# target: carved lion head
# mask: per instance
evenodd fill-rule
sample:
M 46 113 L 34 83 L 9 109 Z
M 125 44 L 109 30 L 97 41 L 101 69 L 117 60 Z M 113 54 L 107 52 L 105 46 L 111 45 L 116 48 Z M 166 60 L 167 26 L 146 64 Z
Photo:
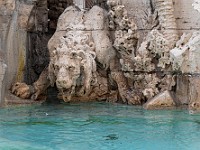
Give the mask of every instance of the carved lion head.
M 69 51 L 60 51 L 58 50 L 55 55 L 51 62 L 51 65 L 49 65 L 49 72 L 51 73 L 51 77 L 53 73 L 54 78 L 50 78 L 50 79 L 52 83 L 56 83 L 57 88 L 58 88 L 60 93 L 62 96 L 64 101 L 70 101 L 72 96 L 77 93 L 76 92 L 76 88 L 79 87 L 83 93 L 81 94 L 87 94 L 90 92 L 90 88 L 93 77 L 96 71 L 95 54 L 96 53 L 90 52 L 86 52 L 82 50 L 76 51 L 75 50 Z

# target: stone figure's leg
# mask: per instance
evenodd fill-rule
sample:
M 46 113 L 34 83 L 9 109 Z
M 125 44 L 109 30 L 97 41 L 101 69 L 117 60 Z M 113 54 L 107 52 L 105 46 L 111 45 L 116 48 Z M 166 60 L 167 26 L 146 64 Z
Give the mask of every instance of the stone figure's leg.
M 50 81 L 48 75 L 48 67 L 44 69 L 40 75 L 38 80 L 36 82 L 35 81 L 33 85 L 35 92 L 31 97 L 31 99 L 36 100 L 38 99 L 38 96 L 44 93 L 45 93 L 45 92 L 50 85 Z
M 48 78 L 48 69 L 46 68 L 41 74 L 38 80 L 32 85 L 28 85 L 25 83 L 20 83 L 18 82 L 14 84 L 13 85 L 11 88 L 11 93 L 23 99 L 28 99 L 30 98 L 34 100 L 37 100 L 39 95 L 43 94 L 46 91 L 50 84 L 50 82 Z

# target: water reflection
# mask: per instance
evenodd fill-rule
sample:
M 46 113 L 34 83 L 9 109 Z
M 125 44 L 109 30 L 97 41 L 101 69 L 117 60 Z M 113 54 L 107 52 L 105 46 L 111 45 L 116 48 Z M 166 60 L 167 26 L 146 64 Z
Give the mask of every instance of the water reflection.
M 129 106 L 117 104 L 115 105 L 104 103 L 80 103 L 78 104 L 58 104 L 26 107 L 8 108 L 0 110 L 0 149 L 5 149 L 5 147 L 15 148 L 16 144 L 9 147 L 8 140 L 10 143 L 21 142 L 23 148 L 29 146 L 36 149 L 41 146 L 43 146 L 47 149 L 71 149 L 75 150 L 84 149 L 89 149 L 108 150 L 113 149 L 117 150 L 126 149 L 150 149 L 148 150 L 161 149 L 165 150 L 172 149 L 181 149 L 185 150 L 200 149 L 199 141 L 200 133 L 200 114 L 191 115 L 185 110 L 164 110 L 148 111 L 144 110 L 140 107 Z

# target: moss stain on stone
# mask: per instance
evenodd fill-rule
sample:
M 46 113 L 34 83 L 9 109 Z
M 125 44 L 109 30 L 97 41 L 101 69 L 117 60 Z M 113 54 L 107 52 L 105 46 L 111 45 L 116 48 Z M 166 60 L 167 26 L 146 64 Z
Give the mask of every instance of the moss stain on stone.
M 24 43 L 22 42 L 26 41 L 23 39 L 27 36 L 22 35 L 21 39 L 20 37 L 19 37 L 20 41 L 19 42 L 19 50 L 18 65 L 16 78 L 17 79 L 15 80 L 19 82 L 23 80 L 24 75 L 25 61 L 25 50 Z M 20 35 L 23 34 L 22 32 Z M 17 35 L 19 36 L 19 34 Z

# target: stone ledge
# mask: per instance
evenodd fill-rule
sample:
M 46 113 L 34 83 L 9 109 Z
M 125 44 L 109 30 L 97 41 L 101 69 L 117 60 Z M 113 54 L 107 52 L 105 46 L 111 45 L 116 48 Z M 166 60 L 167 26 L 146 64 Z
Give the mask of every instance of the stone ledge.
M 17 97 L 14 95 L 10 93 L 8 93 L 5 99 L 5 100 L 0 106 L 17 106 L 30 105 L 37 104 L 41 104 L 45 102 L 45 100 L 36 101 L 29 99 L 22 99 L 18 97 Z

